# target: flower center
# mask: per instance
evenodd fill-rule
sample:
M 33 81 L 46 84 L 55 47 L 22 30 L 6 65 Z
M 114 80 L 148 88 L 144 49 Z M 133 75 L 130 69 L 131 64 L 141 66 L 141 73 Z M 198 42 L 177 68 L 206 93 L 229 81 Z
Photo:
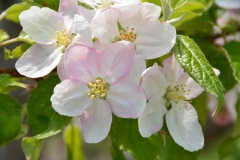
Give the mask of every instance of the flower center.
M 164 95 L 163 98 L 169 102 L 172 101 L 176 103 L 177 103 L 182 100 L 184 101 L 188 101 L 186 97 L 188 94 L 189 96 L 190 90 L 187 90 L 185 89 L 186 85 L 180 84 L 182 85 L 177 85 L 173 87 L 169 86 L 168 86 Z
M 136 40 L 136 34 L 134 32 L 134 28 L 129 29 L 129 28 L 128 26 L 126 31 L 126 29 L 121 30 L 120 33 L 120 40 L 124 40 L 128 41 L 133 42 Z
M 72 41 L 73 40 L 69 37 L 65 28 L 62 29 L 62 24 L 60 25 L 58 25 L 55 27 L 59 30 L 55 32 L 53 30 L 52 32 L 54 33 L 55 37 L 50 37 L 50 40 L 55 42 L 56 47 L 64 46 L 66 48 Z M 61 26 L 61 30 L 60 28 Z
M 96 78 L 95 82 L 89 82 L 88 85 L 89 90 L 87 91 L 88 95 L 91 99 L 93 99 L 97 96 L 99 96 L 100 99 L 102 99 L 106 100 L 107 94 L 108 89 L 109 91 L 110 85 L 111 84 L 104 82 L 101 78 L 97 77 L 99 78 Z

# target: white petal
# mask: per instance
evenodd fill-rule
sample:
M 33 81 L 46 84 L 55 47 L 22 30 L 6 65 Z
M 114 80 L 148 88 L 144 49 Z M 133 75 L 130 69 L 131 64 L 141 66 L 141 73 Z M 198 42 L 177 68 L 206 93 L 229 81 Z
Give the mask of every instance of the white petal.
M 184 70 L 177 61 L 173 53 L 171 56 L 165 59 L 162 63 L 164 68 L 164 72 L 163 72 L 169 84 L 171 84 L 171 86 L 174 86 L 175 85 L 177 81 L 184 72 Z M 185 84 L 184 82 L 183 84 Z
M 101 141 L 107 136 L 109 131 L 110 131 L 110 128 L 112 120 L 112 114 L 110 108 L 108 104 L 105 100 L 100 100 L 98 97 L 97 99 L 95 98 L 91 106 L 87 109 L 85 111 L 80 117 L 82 128 L 84 138 L 87 143 L 97 143 Z
M 102 52 L 104 50 L 110 45 L 113 43 L 102 43 L 101 41 L 97 40 L 93 42 L 93 48 L 97 48 L 96 49 Z
M 92 103 L 92 101 L 88 95 L 87 96 L 87 92 L 89 89 L 87 85 L 87 84 L 80 82 L 76 82 L 69 80 L 64 80 L 64 81 L 57 85 L 54 89 L 54 93 L 51 98 L 52 106 L 56 112 L 57 112 L 62 115 L 71 116 L 78 116 L 82 114 L 83 114 L 84 110 L 89 107 Z
M 69 77 L 67 74 L 67 73 L 65 69 L 64 60 L 64 55 L 63 57 L 59 63 L 57 67 L 57 72 L 60 80 L 63 81 L 70 78 Z
M 21 26 L 23 27 L 23 31 L 24 31 L 29 35 L 38 43 L 45 44 L 49 44 L 53 43 L 50 39 L 51 35 L 53 37 L 55 36 L 53 32 L 51 31 L 56 31 L 57 29 L 57 25 L 62 25 L 64 24 L 64 20 L 62 16 L 57 12 L 48 8 L 41 8 L 34 6 L 33 5 L 30 9 L 22 12 L 19 17 Z
M 158 96 L 154 96 L 156 97 L 151 98 L 147 104 L 147 105 L 143 113 L 138 120 L 139 131 L 143 137 L 149 137 L 153 134 L 157 132 L 162 128 L 163 124 L 163 118 L 167 111 L 166 107 L 165 106 L 165 100 L 164 100 Z
M 78 42 L 82 42 L 82 43 L 86 44 L 91 47 L 93 46 L 92 38 L 92 34 L 90 26 L 86 19 L 82 16 L 78 15 L 75 15 L 74 20 L 74 22 L 76 26 L 76 30 L 79 35 L 80 35 L 77 39 Z M 76 41 L 75 39 L 74 41 Z
M 176 143 L 181 146 L 185 149 L 192 152 L 200 149 L 203 148 L 204 144 L 204 138 L 201 126 L 198 121 L 198 117 L 196 111 L 192 105 L 186 102 L 181 101 L 177 104 L 171 101 L 172 107 L 173 108 L 169 110 L 166 115 L 166 120 L 168 129 L 171 135 Z
M 138 84 L 140 80 L 140 78 L 142 74 L 146 69 L 146 65 L 145 60 L 143 57 L 143 56 L 136 54 L 135 54 L 133 63 L 131 71 L 127 77 L 128 79 L 133 81 L 137 83 Z
M 142 113 L 146 104 L 146 100 L 145 96 L 143 92 L 137 84 L 129 80 L 126 79 L 114 84 L 110 86 L 110 89 L 107 94 L 107 100 L 109 103 L 112 111 L 116 116 L 124 118 L 138 118 Z
M 154 65 L 146 70 L 141 77 L 141 88 L 143 88 L 143 89 L 148 101 L 151 97 L 152 97 L 156 95 L 160 95 L 158 96 L 161 97 L 163 96 L 165 92 L 167 87 L 168 87 L 168 83 L 165 78 L 163 74 L 161 72 L 159 68 L 160 68 L 156 62 Z
M 117 23 L 117 19 L 119 12 L 117 9 L 106 9 L 101 12 L 100 13 L 97 17 L 93 19 L 92 23 L 90 25 L 91 28 L 94 36 L 98 38 L 101 42 L 106 43 L 112 42 L 115 41 L 115 36 L 118 36 L 119 34 Z
M 19 73 L 28 77 L 33 78 L 43 77 L 44 76 L 51 72 L 58 64 L 60 61 L 62 57 L 61 48 L 56 48 L 55 45 L 44 45 L 36 44 L 32 46 L 18 59 L 18 60 L 15 65 Z
M 84 7 L 80 6 L 79 6 L 81 14 L 90 24 L 91 22 L 94 18 L 96 14 L 96 10 L 94 9 L 90 10 Z
M 136 50 L 139 54 L 143 55 L 145 59 L 151 59 L 156 58 L 168 53 L 174 45 L 175 44 L 176 36 L 176 28 L 171 25 L 166 23 L 162 23 L 158 21 L 150 21 L 139 27 L 136 31 L 136 35 L 137 37 L 134 43 L 136 46 Z
M 234 122 L 237 118 L 236 106 L 238 99 L 238 92 L 236 87 L 234 87 L 234 88 L 227 92 L 224 97 L 225 97 L 225 104 L 224 104 L 226 107 L 231 116 L 231 118 Z
M 71 19 L 73 19 L 75 15 L 75 14 L 79 14 L 79 10 L 77 0 L 60 0 L 59 9 L 59 11 L 58 11 L 61 15 L 69 17 Z
M 143 5 L 141 13 L 144 18 L 148 18 L 150 20 L 158 20 L 160 16 L 161 10 L 160 6 L 158 6 L 152 3 L 148 3 L 147 2 L 143 3 Z

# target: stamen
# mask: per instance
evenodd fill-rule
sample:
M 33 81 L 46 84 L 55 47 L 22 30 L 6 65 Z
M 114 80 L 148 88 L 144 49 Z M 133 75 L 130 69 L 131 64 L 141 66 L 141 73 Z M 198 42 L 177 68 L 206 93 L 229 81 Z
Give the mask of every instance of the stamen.
M 88 84 L 88 88 L 89 88 L 91 89 L 87 91 L 88 94 L 86 95 L 90 96 L 91 99 L 93 99 L 97 96 L 99 96 L 100 99 L 105 99 L 106 101 L 107 93 L 108 89 L 109 91 L 110 85 L 111 84 L 104 82 L 101 78 L 97 77 L 99 78 L 96 78 L 95 82 L 89 82 Z
M 133 34 L 134 28 L 131 28 L 130 31 L 128 26 L 126 31 L 125 29 L 120 31 L 120 36 L 119 40 L 126 40 L 132 42 L 134 42 L 136 39 L 136 35 L 134 32 Z

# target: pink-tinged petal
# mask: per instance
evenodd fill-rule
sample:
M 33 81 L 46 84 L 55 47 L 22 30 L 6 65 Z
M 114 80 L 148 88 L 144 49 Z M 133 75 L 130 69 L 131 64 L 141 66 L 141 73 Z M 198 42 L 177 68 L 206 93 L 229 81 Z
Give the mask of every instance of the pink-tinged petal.
M 82 128 L 84 138 L 87 143 L 97 143 L 101 141 L 107 136 L 109 131 L 110 131 L 110 128 L 112 120 L 112 115 L 111 110 L 107 102 L 107 101 L 99 99 L 100 98 L 95 98 L 91 106 L 85 110 L 83 114 L 80 117 Z
M 61 15 L 69 17 L 71 19 L 73 19 L 75 15 L 75 14 L 79 14 L 79 10 L 77 0 L 60 0 L 59 9 L 59 11 L 58 11 Z
M 184 149 L 192 152 L 201 149 L 204 145 L 204 138 L 201 126 L 198 121 L 198 117 L 196 111 L 192 105 L 187 102 L 181 101 L 176 104 L 173 102 L 171 102 L 172 106 L 172 110 L 171 108 L 166 114 L 166 120 L 168 129 L 171 135 L 176 143 L 184 148 Z
M 92 38 L 92 34 L 90 26 L 86 19 L 82 16 L 78 15 L 75 15 L 74 19 L 75 27 L 76 25 L 76 30 L 79 35 L 75 37 L 78 37 L 73 40 L 75 41 L 82 42 L 82 43 L 86 44 L 91 47 L 93 46 Z
M 134 43 L 136 47 L 136 51 L 140 54 L 144 56 L 145 59 L 151 59 L 156 58 L 168 53 L 174 45 L 175 44 L 176 36 L 176 28 L 171 25 L 166 23 L 162 23 L 158 21 L 149 21 L 143 25 L 136 30 L 136 35 L 137 37 Z
M 151 98 L 147 104 L 147 105 L 143 113 L 138 120 L 138 124 L 140 133 L 143 137 L 149 137 L 153 134 L 157 132 L 162 128 L 163 124 L 163 118 L 167 111 L 166 107 L 165 106 L 165 100 L 164 100 L 158 96 L 154 96 L 156 97 Z
M 141 77 L 141 88 L 143 88 L 145 94 L 147 99 L 148 100 L 154 96 L 156 95 L 160 95 L 158 96 L 161 97 L 163 96 L 165 92 L 167 87 L 168 87 L 168 83 L 165 78 L 163 74 L 161 73 L 160 68 L 156 62 L 153 66 L 144 71 L 144 72 Z
M 97 40 L 93 42 L 93 48 L 95 48 L 101 52 L 101 51 L 105 50 L 108 46 L 112 44 L 113 43 L 102 43 L 101 41 Z
M 59 63 L 61 59 L 63 54 L 61 52 L 62 48 L 56 48 L 55 45 L 45 45 L 35 44 L 26 51 L 18 60 L 15 65 L 15 66 L 19 73 L 26 76 L 26 77 L 35 78 L 42 77 L 46 75 L 52 71 Z
M 133 5 L 135 5 L 141 1 L 139 0 L 124 0 L 126 1 L 122 0 L 112 0 L 114 4 L 115 5 L 110 6 L 116 8 L 120 8 L 125 9 Z
M 89 107 L 92 103 L 92 102 L 91 98 L 87 95 L 87 92 L 89 89 L 86 83 L 80 82 L 76 82 L 69 80 L 64 80 L 54 88 L 54 93 L 51 98 L 52 106 L 56 112 L 57 112 L 62 115 L 71 116 L 78 116 L 82 114 L 83 114 L 84 110 Z
M 65 60 L 65 69 L 70 79 L 76 80 L 80 80 L 84 82 L 88 83 L 96 78 L 95 76 L 97 75 L 97 62 L 96 64 L 98 54 L 97 50 L 94 49 L 81 43 L 75 42 L 69 46 L 66 51 Z
M 228 1 L 224 0 L 215 0 L 216 4 L 221 7 L 223 8 L 230 9 L 239 9 L 240 7 L 240 1 L 238 0 L 226 0 Z
M 57 67 L 57 71 L 59 79 L 62 81 L 67 80 L 65 79 L 69 79 L 69 78 L 66 72 L 64 62 L 64 55 L 63 57 L 59 63 Z
M 130 72 L 131 70 L 134 58 L 135 48 L 134 50 L 134 45 L 127 41 L 118 41 L 120 42 L 116 42 L 110 45 L 103 51 L 99 54 L 98 61 L 99 66 L 101 66 L 101 77 L 111 84 L 126 77 Z
M 91 23 L 91 22 L 94 18 L 96 14 L 96 10 L 94 9 L 91 10 L 81 6 L 79 6 L 81 15 L 90 23 Z
M 146 65 L 145 60 L 143 57 L 143 56 L 136 54 L 135 54 L 132 68 L 128 76 L 127 75 L 127 79 L 131 80 L 137 83 L 138 85 L 140 81 L 140 78 L 142 74 L 146 69 Z
M 115 36 L 118 36 L 119 34 L 117 23 L 117 19 L 119 12 L 119 10 L 117 9 L 112 9 L 108 8 L 110 9 L 106 9 L 100 12 L 99 15 L 95 18 L 93 20 L 90 25 L 91 28 L 94 36 L 98 38 L 101 42 L 106 43 L 112 42 L 115 41 Z
M 137 84 L 129 80 L 125 79 L 123 80 L 118 82 L 113 85 L 110 86 L 110 90 L 107 93 L 107 100 L 110 105 L 112 111 L 116 116 L 124 118 L 138 118 L 142 113 L 146 105 L 146 98 L 143 92 Z
M 53 43 L 50 39 L 51 35 L 53 37 L 55 36 L 53 32 L 51 31 L 56 31 L 57 29 L 57 25 L 62 25 L 64 24 L 64 20 L 62 16 L 57 12 L 48 8 L 41 8 L 34 6 L 33 5 L 30 9 L 22 12 L 19 17 L 21 26 L 23 27 L 23 31 L 27 33 L 29 35 L 38 43 L 45 44 L 49 44 Z

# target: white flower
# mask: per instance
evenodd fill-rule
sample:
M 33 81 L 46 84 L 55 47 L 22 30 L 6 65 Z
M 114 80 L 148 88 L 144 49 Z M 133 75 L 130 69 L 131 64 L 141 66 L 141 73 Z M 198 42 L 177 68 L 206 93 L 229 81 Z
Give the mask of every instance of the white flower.
M 158 20 L 160 15 L 160 7 L 153 4 L 147 3 L 139 3 L 126 9 L 122 11 L 118 9 L 109 8 L 104 10 L 94 19 L 90 25 L 94 36 L 98 38 L 99 40 L 97 44 L 95 43 L 95 47 L 99 48 L 113 42 L 125 40 L 130 42 L 135 45 L 136 53 L 135 58 L 139 59 L 134 61 L 133 68 L 130 74 L 135 81 L 139 81 L 139 78 L 143 71 L 145 71 L 141 69 L 146 69 L 145 63 L 141 63 L 146 59 L 151 59 L 159 57 L 165 54 L 170 51 L 174 44 L 176 39 L 176 32 L 175 28 L 171 25 L 166 23 L 162 23 Z M 122 27 L 119 31 L 119 24 Z M 131 75 L 134 73 L 136 75 Z
M 53 108 L 60 114 L 70 116 L 80 116 L 81 125 L 85 141 L 89 143 L 96 143 L 104 139 L 109 132 L 112 120 L 112 113 L 119 117 L 126 118 L 138 118 L 142 113 L 146 104 L 146 99 L 143 92 L 138 85 L 131 81 L 126 79 L 126 77 L 129 73 L 131 69 L 134 57 L 134 46 L 130 43 L 126 41 L 117 42 L 111 45 L 103 51 L 99 53 L 99 51 L 95 49 L 76 42 L 69 46 L 66 52 L 65 61 L 65 66 L 66 72 L 69 78 L 63 81 L 55 87 L 53 96 L 51 98 Z
M 83 15 L 90 23 L 103 9 L 111 7 L 112 8 L 125 9 L 131 6 L 132 5 L 136 4 L 140 2 L 140 0 L 78 0 L 81 2 L 87 4 L 93 8 L 94 9 L 90 10 L 84 7 L 80 6 L 82 16 Z
M 16 62 L 16 68 L 20 74 L 24 75 L 28 77 L 35 78 L 44 76 L 51 72 L 59 63 L 61 61 L 63 54 L 68 46 L 74 41 L 78 41 L 86 44 L 92 47 L 92 37 L 90 28 L 88 23 L 83 17 L 79 15 L 79 10 L 76 0 L 61 0 L 59 8 L 59 12 L 57 12 L 48 8 L 41 8 L 34 6 L 27 10 L 22 12 L 19 17 L 24 32 L 31 36 L 36 43 L 26 51 L 22 57 Z
M 204 145 L 204 138 L 201 126 L 198 121 L 198 117 L 195 109 L 190 103 L 192 99 L 198 96 L 203 90 L 187 73 L 186 74 L 173 55 L 163 61 L 163 67 L 161 67 L 156 64 L 149 68 L 143 73 L 142 78 L 141 86 L 143 89 L 147 98 L 149 101 L 142 115 L 138 121 L 140 134 L 144 137 L 148 137 L 155 133 L 161 129 L 163 125 L 163 118 L 166 114 L 166 121 L 168 129 L 175 142 L 181 146 L 185 149 L 189 151 L 195 151 L 201 149 Z

